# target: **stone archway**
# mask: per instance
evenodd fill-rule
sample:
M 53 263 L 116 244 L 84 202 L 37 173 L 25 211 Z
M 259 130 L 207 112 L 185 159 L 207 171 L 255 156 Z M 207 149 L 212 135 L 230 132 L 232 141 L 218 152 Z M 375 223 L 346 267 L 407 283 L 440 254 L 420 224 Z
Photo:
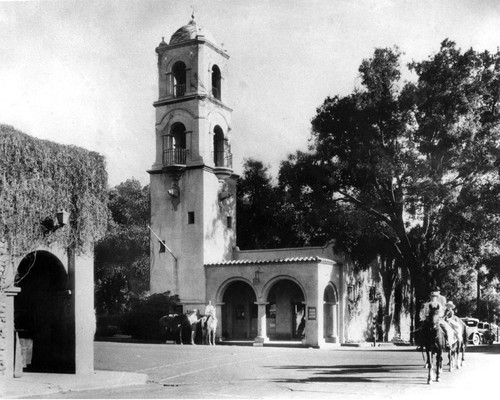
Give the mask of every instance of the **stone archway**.
M 46 372 L 64 372 L 71 373 L 75 372 L 75 321 L 68 275 L 61 261 L 52 253 L 45 251 L 35 251 L 25 256 L 18 266 L 16 280 L 16 286 L 20 287 L 21 291 L 14 301 L 15 321 L 15 327 L 21 338 L 31 339 L 33 343 L 32 361 L 26 370 Z
M 331 281 L 326 287 L 324 291 L 323 299 L 324 303 L 324 316 L 323 327 L 324 337 L 326 342 L 338 343 L 338 297 L 336 287 Z
M 247 282 L 236 280 L 226 286 L 222 299 L 223 303 L 222 308 L 222 335 L 225 340 L 253 340 L 257 335 L 257 313 L 256 296 L 254 290 Z
M 284 278 L 280 279 L 273 283 L 269 290 L 267 295 L 266 316 L 266 321 L 267 325 L 266 329 L 267 335 L 270 340 L 299 340 L 303 337 L 305 320 L 305 299 L 304 294 L 300 286 L 292 280 Z

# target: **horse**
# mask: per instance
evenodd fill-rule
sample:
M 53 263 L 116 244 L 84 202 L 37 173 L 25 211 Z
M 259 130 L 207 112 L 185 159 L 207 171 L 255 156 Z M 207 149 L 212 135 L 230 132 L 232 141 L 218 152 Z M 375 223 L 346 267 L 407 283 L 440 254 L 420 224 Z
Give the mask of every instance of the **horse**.
M 218 320 L 214 314 L 209 314 L 206 318 L 206 343 L 209 345 L 215 345 L 215 339 Z
M 464 322 L 459 318 L 456 315 L 448 319 L 448 323 L 450 324 L 457 334 L 457 362 L 456 364 L 457 368 L 461 368 L 465 363 L 465 352 L 467 345 L 468 338 L 467 337 L 466 326 Z M 459 356 L 461 352 L 461 358 Z
M 168 339 L 173 337 L 178 343 L 183 344 L 187 332 L 189 335 L 189 340 L 192 345 L 195 345 L 194 341 L 198 319 L 196 310 L 193 310 L 181 315 L 173 314 L 161 317 L 159 321 L 160 328 L 162 335 Z
M 446 349 L 445 336 L 444 332 L 440 324 L 439 307 L 435 307 L 429 306 L 429 314 L 422 326 L 422 338 L 424 347 L 426 352 L 427 360 L 428 374 L 427 383 L 431 385 L 432 377 L 432 371 L 434 365 L 436 374 L 436 382 L 440 382 L 440 373 L 442 369 L 442 365 L 443 353 Z M 452 370 L 453 362 L 451 348 L 449 348 L 448 353 L 450 360 L 450 371 Z M 436 355 L 435 360 L 435 364 L 434 361 L 434 355 Z

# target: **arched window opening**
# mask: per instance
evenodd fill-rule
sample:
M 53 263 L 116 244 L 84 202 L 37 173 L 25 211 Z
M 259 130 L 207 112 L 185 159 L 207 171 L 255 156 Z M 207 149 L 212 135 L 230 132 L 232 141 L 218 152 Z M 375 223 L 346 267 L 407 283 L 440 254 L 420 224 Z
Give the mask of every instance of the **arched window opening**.
M 175 123 L 172 127 L 168 135 L 163 136 L 163 165 L 166 166 L 177 164 L 185 165 L 188 151 L 186 148 L 186 131 L 185 126 L 181 123 Z
M 215 64 L 212 68 L 212 94 L 216 99 L 221 100 L 221 73 L 219 67 Z
M 185 95 L 186 89 L 186 65 L 182 62 L 178 62 L 173 65 L 172 69 L 174 84 L 174 97 L 181 97 Z
M 223 132 L 219 125 L 214 128 L 214 154 L 213 152 L 214 158 L 214 165 L 217 167 L 222 167 L 226 166 L 224 160 L 225 162 L 225 151 L 226 143 Z

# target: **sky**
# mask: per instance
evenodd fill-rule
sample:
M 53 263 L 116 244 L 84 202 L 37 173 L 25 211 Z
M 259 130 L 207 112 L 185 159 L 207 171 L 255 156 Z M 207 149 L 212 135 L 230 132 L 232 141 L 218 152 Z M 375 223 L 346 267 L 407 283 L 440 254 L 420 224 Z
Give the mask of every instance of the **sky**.
M 358 68 L 363 59 L 370 58 L 376 48 L 397 46 L 403 54 L 402 65 L 426 59 L 439 50 L 440 43 L 448 37 L 462 49 L 496 51 L 500 43 L 500 0 L 166 0 L 0 1 L 0 121 L 38 138 L 79 146 L 103 154 L 106 158 L 110 188 L 133 177 L 145 185 L 149 183 L 148 171 L 154 162 L 155 112 L 152 103 L 158 99 L 158 75 L 155 49 L 163 36 L 167 42 L 176 30 L 190 21 L 193 6 L 197 24 L 208 30 L 230 55 L 227 102 L 232 109 L 232 139 L 233 165 L 236 173 L 242 174 L 244 159 L 254 158 L 269 166 L 275 177 L 281 160 L 298 150 L 306 150 L 310 136 L 310 121 L 326 96 L 347 95 L 360 86 Z M 408 72 L 405 79 L 415 78 Z

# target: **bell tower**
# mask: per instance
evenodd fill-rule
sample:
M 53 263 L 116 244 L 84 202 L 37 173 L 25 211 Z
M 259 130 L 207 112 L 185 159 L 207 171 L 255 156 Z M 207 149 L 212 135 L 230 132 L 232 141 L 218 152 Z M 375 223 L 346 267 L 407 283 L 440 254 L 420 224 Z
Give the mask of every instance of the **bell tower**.
M 200 308 L 207 302 L 204 264 L 232 259 L 232 250 L 236 243 L 236 177 L 233 173 L 230 143 L 231 127 L 230 120 L 232 111 L 226 104 L 226 84 L 229 56 L 213 39 L 210 33 L 198 26 L 193 17 L 190 22 L 176 31 L 167 44 L 163 38 L 156 50 L 158 56 L 159 98 L 154 104 L 156 111 L 156 154 L 154 163 L 149 171 L 151 195 L 151 228 L 150 249 L 151 253 L 150 288 L 152 293 L 170 292 L 179 296 L 184 308 Z

